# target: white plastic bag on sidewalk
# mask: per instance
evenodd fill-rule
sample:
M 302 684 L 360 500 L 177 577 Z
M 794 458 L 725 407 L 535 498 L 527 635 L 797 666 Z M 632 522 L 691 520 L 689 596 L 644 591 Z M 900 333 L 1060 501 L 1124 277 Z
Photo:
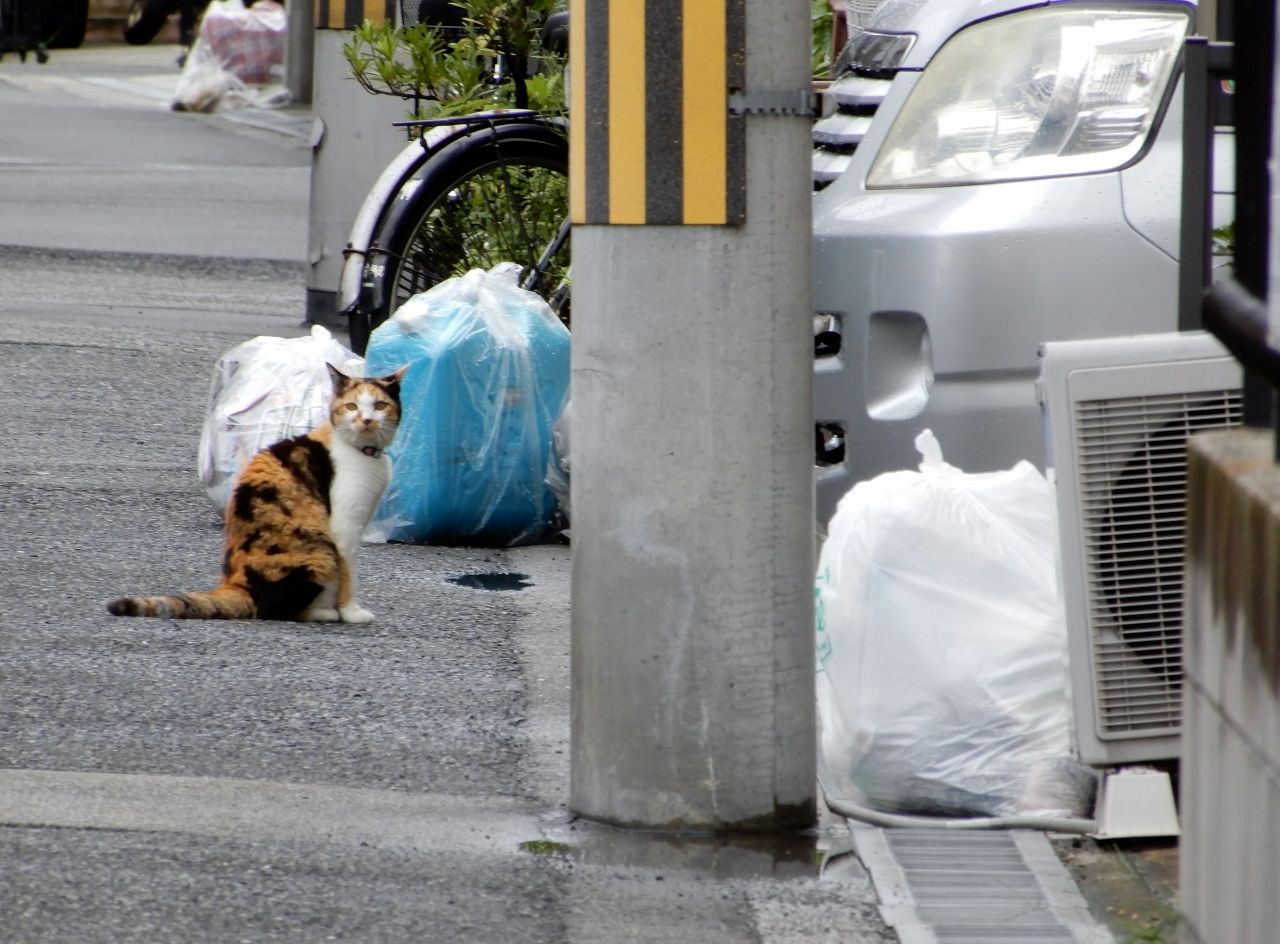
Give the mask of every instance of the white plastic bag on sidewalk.
M 288 103 L 290 97 L 272 70 L 282 70 L 287 42 L 287 19 L 283 5 L 272 0 L 260 0 L 247 8 L 242 0 L 213 0 L 203 13 L 197 39 L 186 60 L 174 95 L 173 108 L 180 111 L 211 112 L 225 105 L 236 106 L 250 104 L 262 107 L 278 107 Z M 250 88 L 266 86 L 275 80 L 279 88 Z
M 967 474 L 943 462 L 936 439 L 927 430 L 915 442 L 924 459 L 918 471 L 893 472 L 856 485 L 839 503 L 820 555 L 816 589 L 820 780 L 827 794 L 839 800 L 885 811 L 949 816 L 1086 815 L 1089 809 L 1092 774 L 1072 761 L 1065 622 L 1056 573 L 1056 526 L 1052 493 L 1044 477 L 1027 461 L 1000 473 Z
M 325 364 L 331 364 L 349 375 L 362 375 L 363 360 L 334 339 L 326 328 L 316 325 L 309 335 L 290 339 L 262 336 L 243 342 L 220 357 L 214 369 L 199 447 L 199 476 L 210 499 L 221 513 L 225 509 L 240 469 L 259 451 L 282 439 L 308 432 L 328 419 L 333 386 Z

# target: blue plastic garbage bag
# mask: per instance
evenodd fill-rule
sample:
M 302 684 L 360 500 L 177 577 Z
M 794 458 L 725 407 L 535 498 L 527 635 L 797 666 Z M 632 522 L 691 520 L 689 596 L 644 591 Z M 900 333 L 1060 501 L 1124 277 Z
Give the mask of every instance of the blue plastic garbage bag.
M 391 539 L 435 544 L 509 546 L 536 541 L 546 533 L 557 501 L 545 478 L 554 424 L 569 393 L 570 334 L 540 297 L 517 286 L 515 267 L 501 266 L 487 272 L 478 268 L 411 298 L 372 333 L 365 356 L 369 376 L 378 376 L 410 364 L 401 392 L 405 416 L 390 452 L 395 472 L 374 521 L 374 530 Z

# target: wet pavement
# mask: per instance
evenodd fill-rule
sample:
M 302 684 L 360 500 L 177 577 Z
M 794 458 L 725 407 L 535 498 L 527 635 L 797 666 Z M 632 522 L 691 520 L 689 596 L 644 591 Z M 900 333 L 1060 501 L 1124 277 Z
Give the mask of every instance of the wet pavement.
M 1081 890 L 1093 913 L 1111 930 L 1117 941 L 1146 942 L 1172 944 L 1178 940 L 1178 843 L 1176 839 L 1130 840 L 1122 842 L 1109 842 L 1084 837 L 1056 840 L 1055 848 Z

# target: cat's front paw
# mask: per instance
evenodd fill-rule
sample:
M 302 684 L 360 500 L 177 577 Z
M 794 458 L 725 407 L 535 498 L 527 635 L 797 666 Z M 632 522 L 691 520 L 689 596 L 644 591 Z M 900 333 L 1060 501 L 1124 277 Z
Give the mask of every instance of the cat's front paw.
M 331 608 L 313 608 L 304 612 L 301 617 L 301 620 L 307 622 L 337 622 L 342 620 L 343 618 L 339 610 Z
M 373 613 L 359 605 L 354 603 L 347 606 L 339 608 L 339 613 L 343 622 L 349 623 L 360 624 L 372 622 L 375 618 Z

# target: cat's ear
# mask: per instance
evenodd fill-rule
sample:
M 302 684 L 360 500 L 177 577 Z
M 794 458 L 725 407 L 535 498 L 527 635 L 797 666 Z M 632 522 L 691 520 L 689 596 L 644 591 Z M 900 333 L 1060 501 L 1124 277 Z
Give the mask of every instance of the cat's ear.
M 408 371 L 410 365 L 406 364 L 394 372 L 381 378 L 379 382 L 389 387 L 394 387 L 399 385 Z
M 335 395 L 340 393 L 345 389 L 349 379 L 344 374 L 331 364 L 326 363 L 327 368 L 332 381 L 334 393 Z

